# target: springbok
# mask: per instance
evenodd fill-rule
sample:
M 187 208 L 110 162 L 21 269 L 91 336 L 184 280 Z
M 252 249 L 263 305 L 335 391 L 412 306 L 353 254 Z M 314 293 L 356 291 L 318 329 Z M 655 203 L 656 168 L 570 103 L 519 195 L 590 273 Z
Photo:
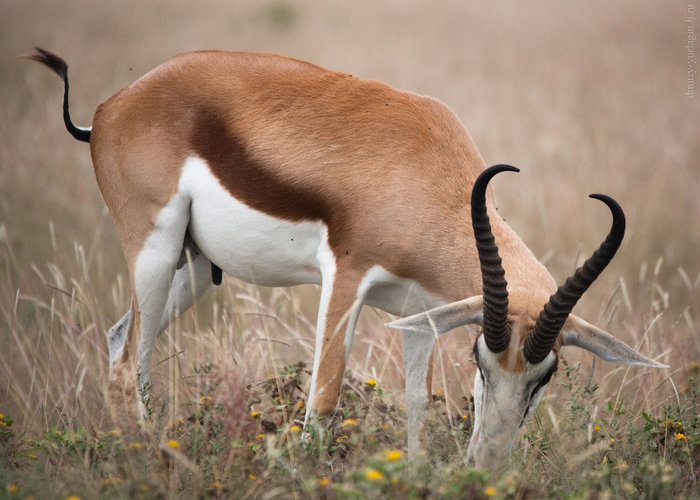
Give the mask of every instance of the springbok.
M 90 129 L 75 126 L 69 116 L 67 65 L 61 58 L 41 49 L 29 57 L 48 66 L 64 80 L 64 122 L 71 135 L 89 144 L 98 185 L 115 222 L 128 266 L 132 293 L 131 310 L 107 332 L 110 362 L 109 396 L 114 418 L 124 424 L 142 414 L 153 346 L 159 334 L 225 273 L 264 287 L 309 283 L 322 284 L 314 356 L 306 416 L 331 414 L 335 410 L 357 319 L 364 303 L 398 316 L 415 315 L 390 324 L 402 329 L 410 453 L 420 449 L 430 390 L 432 348 L 437 334 L 467 323 L 482 325 L 484 332 L 475 339 L 475 428 L 467 456 L 480 468 L 505 461 L 517 432 L 537 404 L 555 369 L 561 345 L 578 345 L 612 362 L 654 367 L 662 366 L 570 313 L 577 300 L 613 257 L 624 233 L 624 213 L 610 197 L 596 196 L 612 209 L 614 226 L 600 249 L 557 291 L 552 276 L 497 213 L 488 182 L 495 173 L 514 167 L 497 166 L 487 169 L 465 128 L 445 105 L 432 99 L 286 57 L 258 53 L 206 51 L 181 54 L 164 63 L 98 106 Z

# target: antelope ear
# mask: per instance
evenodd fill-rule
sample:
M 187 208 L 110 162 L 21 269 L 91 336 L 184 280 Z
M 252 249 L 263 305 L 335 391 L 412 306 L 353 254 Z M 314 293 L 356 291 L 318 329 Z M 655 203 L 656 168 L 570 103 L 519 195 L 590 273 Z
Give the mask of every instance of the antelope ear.
M 605 360 L 613 363 L 642 366 L 657 368 L 669 368 L 669 366 L 652 360 L 646 357 L 606 332 L 590 324 L 584 320 L 572 314 L 568 318 L 562 330 L 562 345 L 572 345 L 580 347 L 589 351 Z
M 388 327 L 398 329 L 436 334 L 441 334 L 460 326 L 468 324 L 482 324 L 483 308 L 483 299 L 482 295 L 478 295 L 456 302 L 437 307 L 428 311 L 396 320 L 386 324 Z

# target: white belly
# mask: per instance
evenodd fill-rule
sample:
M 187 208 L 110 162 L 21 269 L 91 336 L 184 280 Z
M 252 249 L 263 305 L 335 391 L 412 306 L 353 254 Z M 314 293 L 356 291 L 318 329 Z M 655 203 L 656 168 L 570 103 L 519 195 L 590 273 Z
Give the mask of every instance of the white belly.
M 229 274 L 247 282 L 265 286 L 286 286 L 308 283 L 321 284 L 319 252 L 328 252 L 327 228 L 323 222 L 292 222 L 273 217 L 251 208 L 236 199 L 223 187 L 212 173 L 203 159 L 189 158 L 185 163 L 179 184 L 179 192 L 191 199 L 189 230 L 196 244 L 209 259 Z

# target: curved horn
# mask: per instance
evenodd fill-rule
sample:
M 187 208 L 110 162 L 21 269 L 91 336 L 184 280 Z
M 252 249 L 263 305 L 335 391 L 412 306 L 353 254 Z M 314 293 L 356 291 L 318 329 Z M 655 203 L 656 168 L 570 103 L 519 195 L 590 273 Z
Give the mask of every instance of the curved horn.
M 473 230 L 481 268 L 483 288 L 483 332 L 486 344 L 489 350 L 495 353 L 503 352 L 509 345 L 511 334 L 507 321 L 508 298 L 507 285 L 505 274 L 488 218 L 485 200 L 485 192 L 491 178 L 502 171 L 520 172 L 517 168 L 507 165 L 493 165 L 480 174 L 473 187 L 471 198 L 471 214 Z
M 623 210 L 615 200 L 605 195 L 593 194 L 589 196 L 604 202 L 612 212 L 613 222 L 610 231 L 605 240 L 592 256 L 567 279 L 564 285 L 559 287 L 556 293 L 552 295 L 540 314 L 531 336 L 525 340 L 524 353 L 526 359 L 533 364 L 541 362 L 547 355 L 554 344 L 561 329 L 576 303 L 595 280 L 612 259 L 621 243 L 625 232 L 625 218 Z

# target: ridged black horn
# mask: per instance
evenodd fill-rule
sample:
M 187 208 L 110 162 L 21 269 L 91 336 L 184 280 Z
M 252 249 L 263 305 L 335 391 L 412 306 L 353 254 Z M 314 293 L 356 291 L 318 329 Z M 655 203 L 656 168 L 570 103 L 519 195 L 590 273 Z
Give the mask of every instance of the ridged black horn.
M 485 192 L 491 178 L 502 171 L 520 172 L 518 168 L 508 165 L 493 165 L 480 174 L 474 185 L 471 197 L 471 213 L 472 223 L 481 269 L 483 288 L 483 333 L 487 347 L 491 352 L 500 353 L 507 349 L 510 341 L 511 333 L 507 320 L 508 300 L 507 283 L 505 279 L 505 274 L 488 218 L 485 200 Z
M 615 200 L 605 195 L 593 194 L 589 196 L 604 202 L 612 212 L 613 220 L 611 229 L 604 242 L 584 264 L 552 295 L 540 314 L 531 336 L 524 343 L 524 356 L 531 363 L 539 363 L 547 356 L 554 344 L 566 320 L 577 302 L 613 258 L 622 241 L 625 230 L 625 218 L 623 210 Z

